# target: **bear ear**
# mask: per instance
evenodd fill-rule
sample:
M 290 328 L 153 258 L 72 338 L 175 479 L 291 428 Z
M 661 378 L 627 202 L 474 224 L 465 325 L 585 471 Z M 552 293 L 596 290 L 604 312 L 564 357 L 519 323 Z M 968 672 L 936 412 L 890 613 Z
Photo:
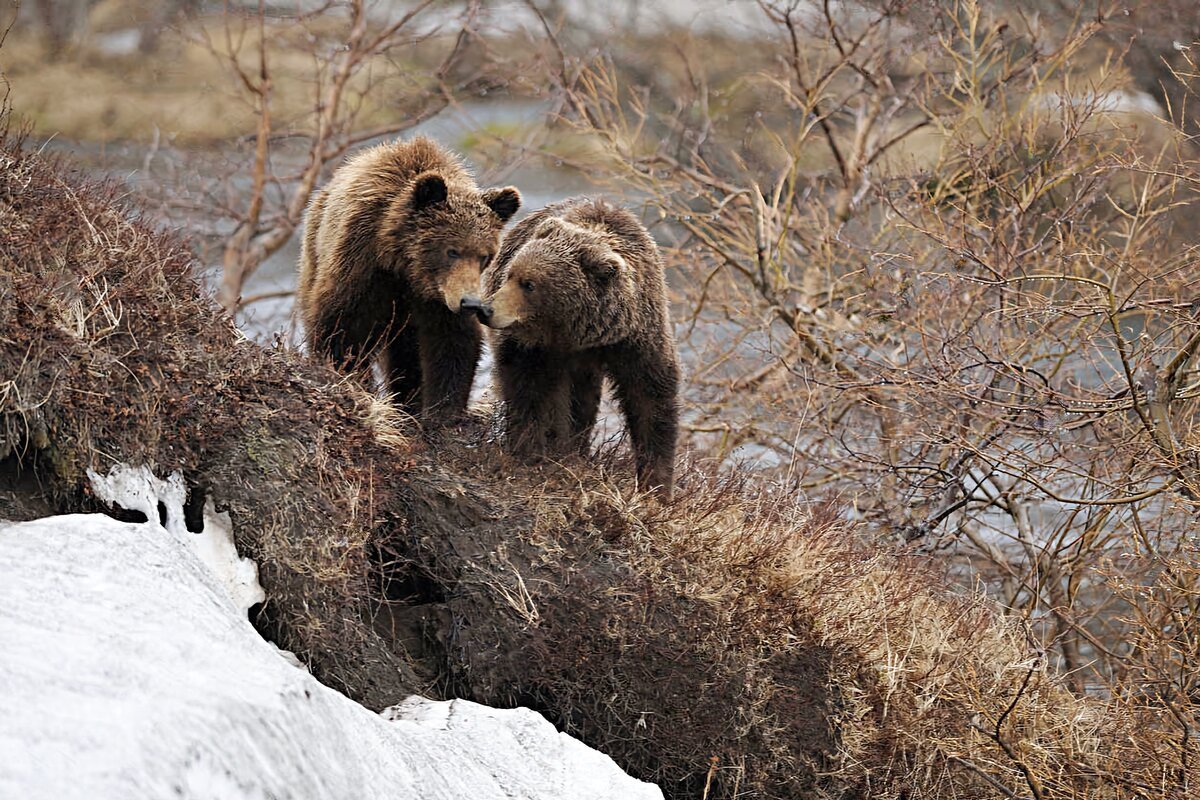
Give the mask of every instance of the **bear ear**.
M 442 176 L 431 172 L 422 174 L 417 177 L 412 190 L 411 204 L 413 209 L 418 211 L 435 204 L 445 202 L 448 194 L 446 184 Z
M 482 194 L 483 200 L 499 218 L 503 222 L 507 222 L 516 212 L 520 206 L 521 198 L 518 190 L 514 187 L 510 187 L 486 189 Z
M 584 254 L 580 261 L 583 271 L 600 286 L 606 286 L 618 273 L 625 264 L 624 259 L 615 253 L 609 252 L 601 254 Z

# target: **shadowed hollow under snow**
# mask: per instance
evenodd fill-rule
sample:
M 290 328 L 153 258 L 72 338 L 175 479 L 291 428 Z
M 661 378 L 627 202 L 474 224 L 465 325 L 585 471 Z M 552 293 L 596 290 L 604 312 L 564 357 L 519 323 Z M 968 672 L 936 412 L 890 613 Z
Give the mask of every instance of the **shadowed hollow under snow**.
M 662 798 L 659 788 L 629 778 L 608 758 L 555 729 L 539 715 L 527 709 L 499 710 L 464 701 L 436 702 L 413 697 L 377 716 L 291 664 L 253 630 L 240 606 L 187 539 L 219 534 L 190 534 L 180 525 L 122 523 L 102 515 L 71 515 L 0 526 L 0 798 L 356 798 L 547 798 Z

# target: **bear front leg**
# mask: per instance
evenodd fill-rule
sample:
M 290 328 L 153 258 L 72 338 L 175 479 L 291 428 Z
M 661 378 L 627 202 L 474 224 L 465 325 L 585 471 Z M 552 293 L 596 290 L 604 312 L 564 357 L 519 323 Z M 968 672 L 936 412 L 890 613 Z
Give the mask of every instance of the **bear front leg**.
M 421 361 L 418 337 L 415 327 L 411 324 L 407 324 L 398 331 L 394 331 L 380 354 L 380 361 L 387 391 L 392 395 L 394 403 L 408 414 L 415 416 L 419 414 L 422 400 L 421 395 Z
M 501 395 L 505 402 L 506 441 L 510 451 L 523 455 L 540 455 L 561 450 L 569 442 L 571 405 L 569 374 L 561 362 L 561 358 L 538 348 L 525 348 L 506 337 L 501 337 L 497 347 L 495 368 Z
M 465 413 L 481 350 L 481 335 L 479 325 L 474 319 L 439 310 L 418 321 L 418 339 L 420 371 L 421 416 L 431 422 L 449 422 Z
M 648 358 L 626 351 L 609 365 L 617 397 L 626 420 L 636 463 L 638 485 L 643 488 L 656 488 L 666 499 L 672 496 L 674 484 L 674 464 L 678 430 L 678 367 L 674 360 L 664 357 Z
M 593 429 L 597 418 L 601 398 L 603 373 L 598 364 L 587 363 L 574 366 L 570 372 L 570 384 L 571 400 L 570 405 L 571 435 L 574 446 L 584 455 L 589 453 Z
M 337 370 L 345 374 L 354 374 L 369 386 L 371 362 L 378 346 L 379 332 L 368 317 L 349 313 L 342 304 L 330 303 L 320 309 L 308 325 L 307 334 L 311 354 L 329 358 Z

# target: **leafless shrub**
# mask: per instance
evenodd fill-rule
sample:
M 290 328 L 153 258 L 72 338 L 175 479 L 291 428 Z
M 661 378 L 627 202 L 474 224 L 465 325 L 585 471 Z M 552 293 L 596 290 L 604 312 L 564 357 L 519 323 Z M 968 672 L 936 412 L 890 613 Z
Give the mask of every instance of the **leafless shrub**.
M 1126 585 L 1159 587 L 1166 574 L 1149 563 L 1171 558 L 1193 529 L 1200 482 L 1196 405 L 1200 327 L 1194 305 L 1197 248 L 1174 232 L 1188 229 L 1198 172 L 1182 134 L 1129 96 L 1120 59 L 1095 36 L 1107 25 L 1103 10 L 1047 20 L 1014 7 L 1006 18 L 980 2 L 799 5 L 765 0 L 759 5 L 777 32 L 736 78 L 719 84 L 703 67 L 717 58 L 684 52 L 672 76 L 685 82 L 672 97 L 625 84 L 619 66 L 602 61 L 563 81 L 572 103 L 570 121 L 599 138 L 607 157 L 593 173 L 645 200 L 671 247 L 686 353 L 691 353 L 691 446 L 734 461 L 749 458 L 808 493 L 837 495 L 884 536 L 928 551 L 947 551 L 961 581 L 984 580 L 1003 605 L 1026 621 L 1054 664 L 1078 690 L 1146 697 L 1127 665 L 1132 633 L 1171 640 L 1173 605 L 1152 610 L 1100 580 L 1102 568 Z M 1190 717 L 1158 718 L 1177 733 L 1177 763 L 1189 763 Z M 1177 689 L 1166 708 L 1191 705 Z M 1138 628 L 1152 617 L 1159 626 L 1152 635 Z M 740 110 L 760 109 L 749 126 Z
M 456 92 L 484 78 L 480 70 L 456 74 L 469 45 L 478 40 L 473 25 L 479 5 L 467 4 L 456 34 L 449 37 L 439 64 L 428 76 L 409 74 L 399 62 L 400 56 L 442 34 L 438 26 L 427 25 L 423 15 L 435 4 L 429 0 L 383 17 L 361 0 L 354 0 L 346 11 L 341 4 L 328 3 L 310 12 L 268 17 L 261 4 L 256 15 L 227 10 L 219 41 L 201 26 L 197 34 L 206 37 L 213 56 L 224 61 L 237 79 L 257 121 L 248 192 L 240 192 L 228 208 L 236 227 L 223 243 L 222 272 L 218 300 L 230 312 L 240 304 L 242 286 L 252 271 L 291 238 L 324 169 L 358 144 L 407 130 L 444 109 Z M 280 46 L 311 57 L 312 83 L 311 112 L 304 118 L 279 122 L 274 115 L 274 80 L 272 56 Z M 281 136 L 304 137 L 305 151 L 295 171 L 279 173 L 272 156 Z M 363 125 L 360 118 L 367 96 L 389 94 L 397 112 L 378 124 Z
M 5 134 L 11 118 L 10 98 L 11 92 L 11 85 L 6 75 L 0 70 L 0 85 L 3 85 L 3 93 L 0 97 L 0 120 L 4 125 Z M 15 13 L 10 19 L 0 21 L 3 27 L 0 31 L 0 46 L 1 48 L 17 21 Z

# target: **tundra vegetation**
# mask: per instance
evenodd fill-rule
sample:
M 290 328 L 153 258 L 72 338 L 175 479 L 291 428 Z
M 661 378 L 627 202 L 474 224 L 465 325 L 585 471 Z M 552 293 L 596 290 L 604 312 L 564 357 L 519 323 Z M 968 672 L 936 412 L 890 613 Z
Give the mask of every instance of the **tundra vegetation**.
M 1196 696 L 1200 679 L 1200 482 L 1197 155 L 1200 25 L 1193 3 L 918 0 L 741 4 L 718 23 L 657 24 L 635 3 L 603 20 L 575 4 L 311 4 L 301 8 L 186 5 L 136 54 L 112 55 L 95 44 L 118 30 L 125 4 L 112 0 L 53 33 L 33 14 L 2 42 L 8 101 L 53 147 L 98 136 L 145 156 L 137 179 L 101 185 L 11 133 L 0 155 L 0 433 L 6 516 L 95 507 L 83 474 L 121 460 L 183 470 L 193 488 L 231 510 L 240 547 L 261 562 L 269 598 L 255 622 L 330 684 L 377 708 L 404 691 L 531 706 L 674 797 L 1185 798 L 1197 793 Z M 243 293 L 247 278 L 295 238 L 307 200 L 345 153 L 364 142 L 487 103 L 536 101 L 537 113 L 521 123 L 478 127 L 463 139 L 487 186 L 520 174 L 577 173 L 642 213 L 665 257 L 684 377 L 676 495 L 669 503 L 635 493 L 622 443 L 601 443 L 598 457 L 528 466 L 499 452 L 486 419 L 430 440 L 375 395 L 282 342 L 250 343 L 233 327 L 260 299 Z

